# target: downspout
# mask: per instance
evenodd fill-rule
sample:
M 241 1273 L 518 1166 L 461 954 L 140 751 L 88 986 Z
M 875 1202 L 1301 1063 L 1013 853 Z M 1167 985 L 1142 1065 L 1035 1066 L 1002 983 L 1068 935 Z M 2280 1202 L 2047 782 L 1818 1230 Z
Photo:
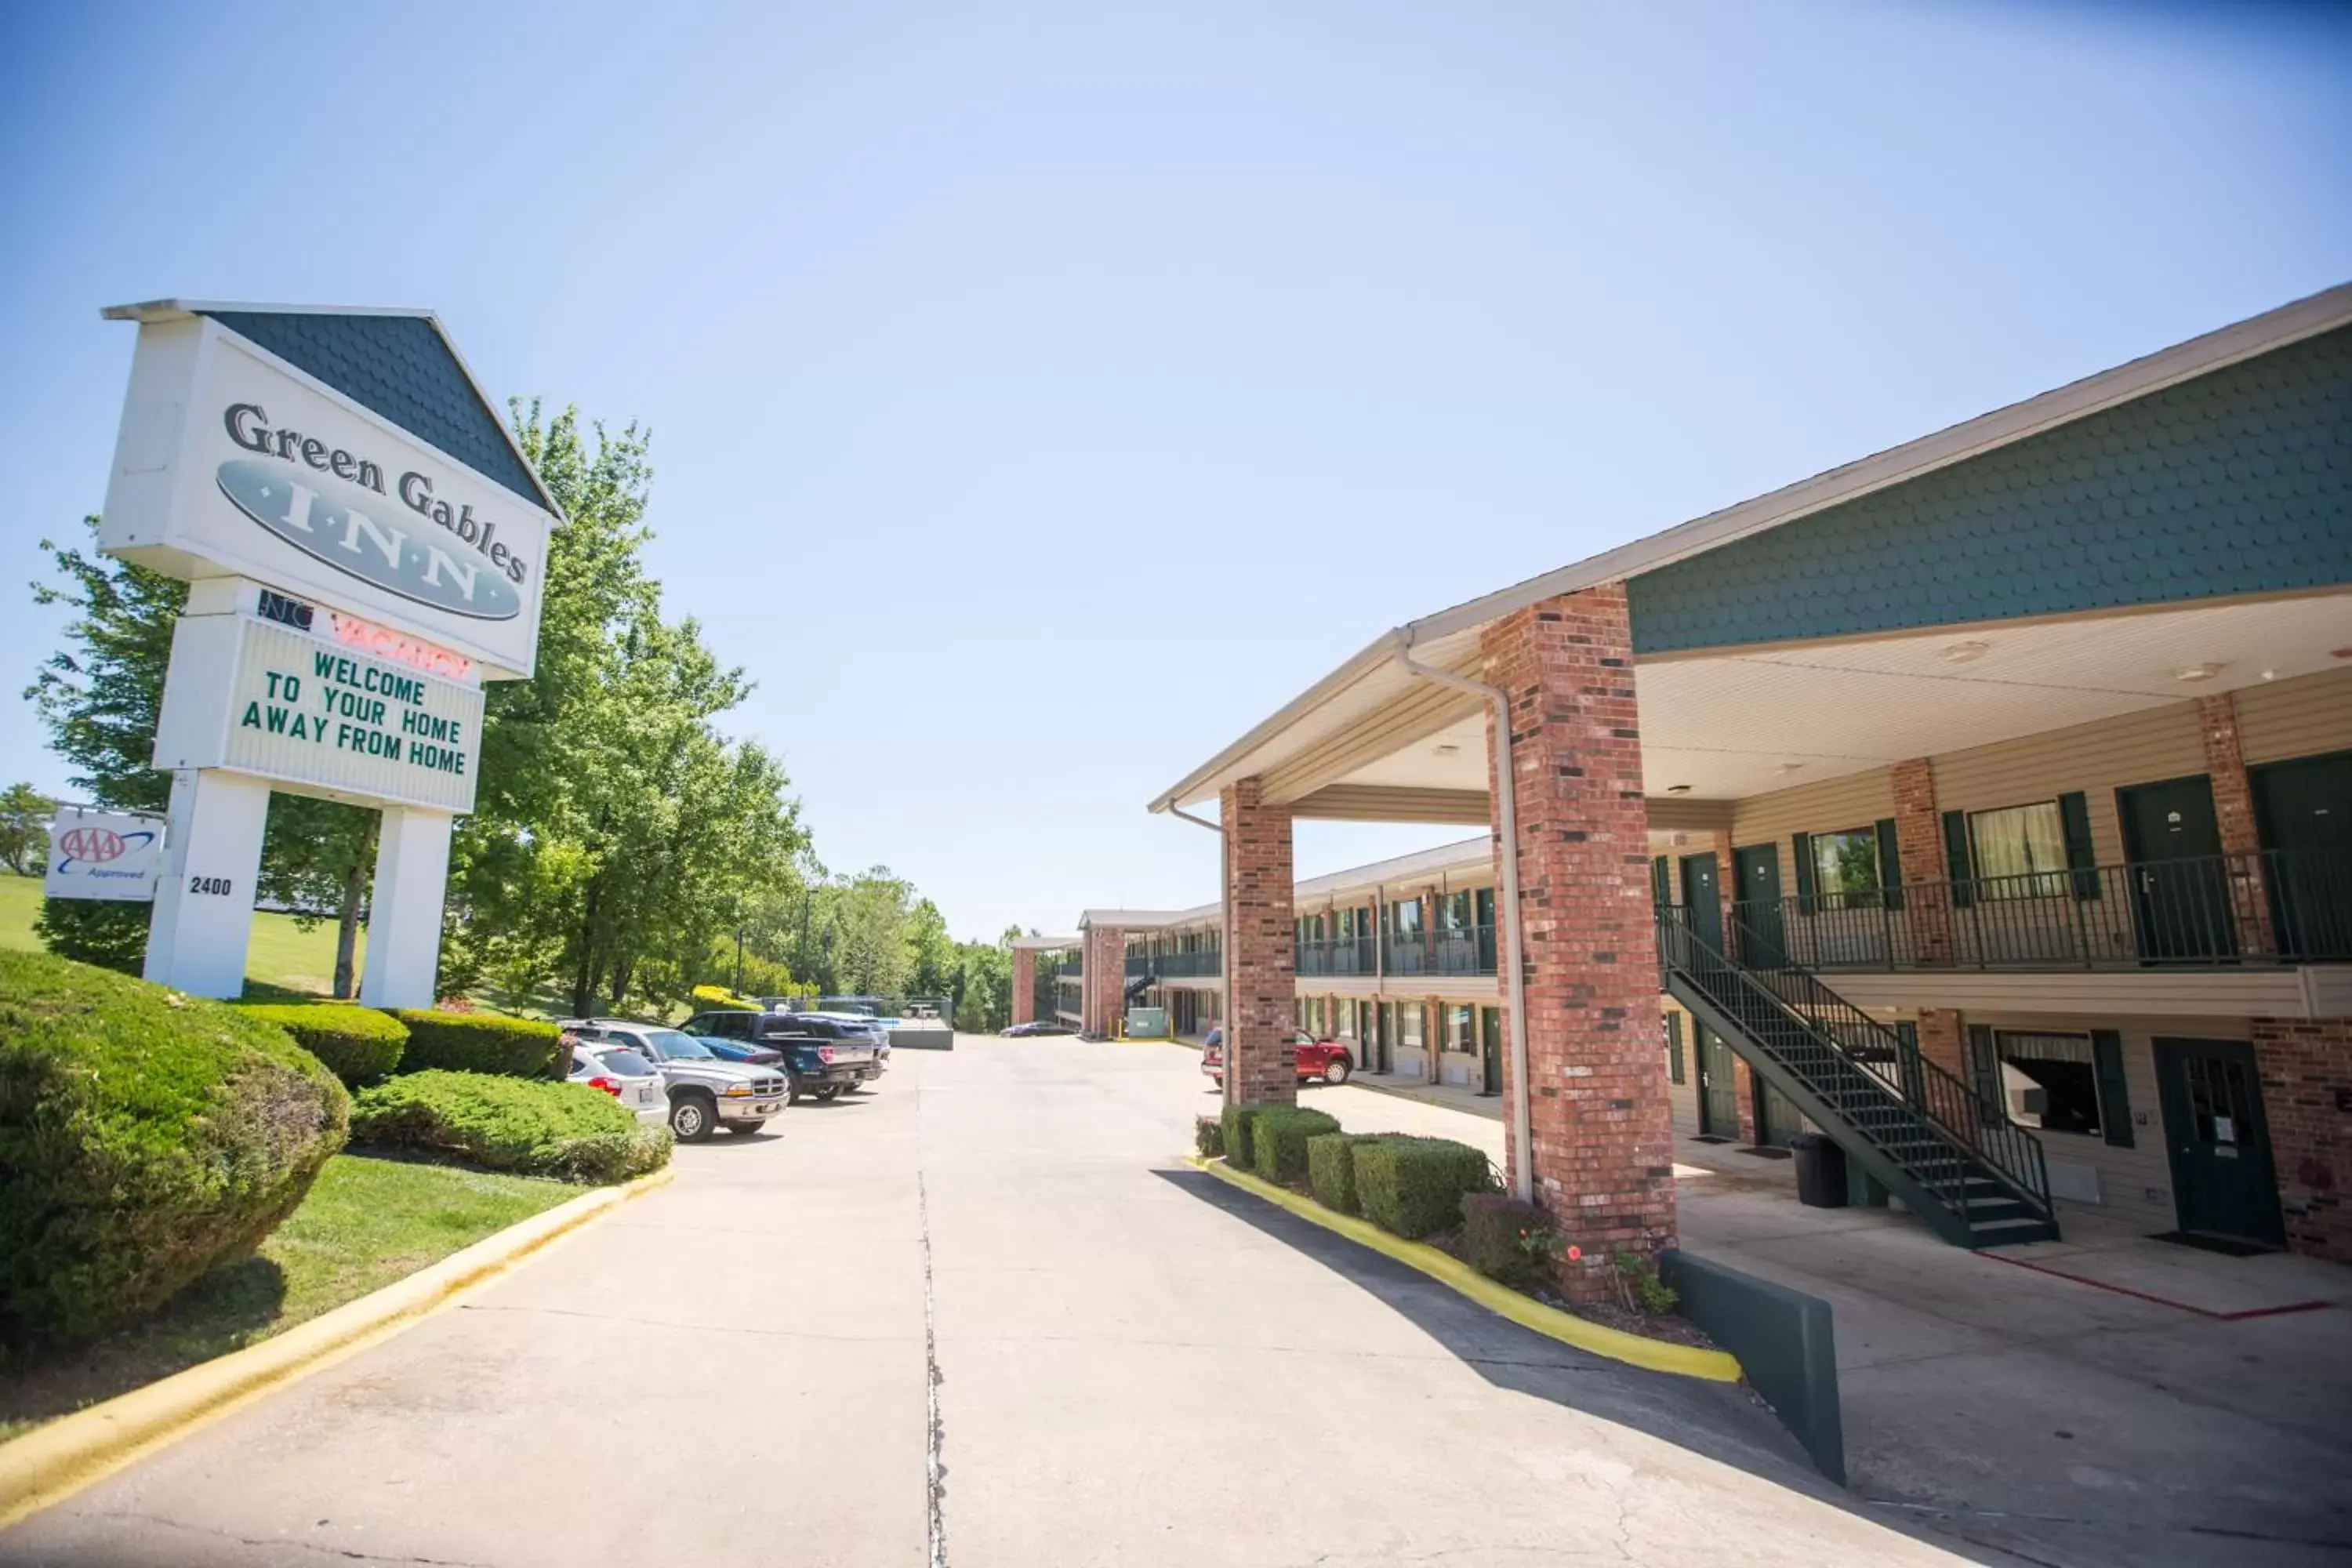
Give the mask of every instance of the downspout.
M 1230 970 L 1233 956 L 1230 845 L 1222 824 L 1186 812 L 1180 805 L 1171 802 L 1168 808 L 1172 816 L 1218 835 L 1221 840 L 1219 993 L 1221 1003 L 1218 1028 L 1224 1032 L 1227 1069 L 1223 1076 L 1227 1086 L 1239 1084 L 1239 1072 L 1231 1069 L 1234 1059 L 1232 1053 L 1232 983 Z M 1225 1097 L 1230 1103 L 1234 1091 L 1229 1088 Z
M 1394 633 L 1396 662 L 1407 674 L 1480 696 L 1491 702 L 1495 743 L 1495 807 L 1503 849 L 1499 857 L 1502 883 L 1497 937 L 1504 961 L 1509 1019 L 1507 1070 L 1511 1090 L 1512 1168 L 1510 1177 L 1514 1195 L 1521 1201 L 1533 1202 L 1533 1189 L 1526 1000 L 1523 976 L 1516 802 L 1508 697 L 1501 688 L 1447 670 L 1417 663 L 1411 656 L 1411 632 L 1402 627 Z

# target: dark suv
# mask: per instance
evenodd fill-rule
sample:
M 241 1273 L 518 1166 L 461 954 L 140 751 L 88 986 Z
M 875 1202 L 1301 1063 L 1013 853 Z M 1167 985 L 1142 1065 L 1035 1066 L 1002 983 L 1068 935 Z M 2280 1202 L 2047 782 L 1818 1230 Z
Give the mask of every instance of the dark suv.
M 803 1096 L 827 1101 L 845 1092 L 854 1092 L 883 1073 L 873 1033 L 847 1021 L 795 1013 L 721 1010 L 694 1016 L 680 1027 L 688 1034 L 781 1051 L 789 1079 L 788 1100 L 796 1104 Z

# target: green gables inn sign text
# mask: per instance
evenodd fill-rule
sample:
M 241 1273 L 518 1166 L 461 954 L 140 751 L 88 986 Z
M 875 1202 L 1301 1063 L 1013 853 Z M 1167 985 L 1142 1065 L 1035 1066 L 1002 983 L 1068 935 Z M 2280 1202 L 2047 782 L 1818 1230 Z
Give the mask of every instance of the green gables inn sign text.
M 475 806 L 486 681 L 528 678 L 534 668 L 547 548 L 558 519 L 547 492 L 434 317 L 415 312 L 156 301 L 106 312 L 140 328 L 100 533 L 101 549 L 190 584 L 174 634 L 152 758 L 172 778 L 171 806 L 145 959 L 146 978 L 200 994 L 232 997 L 242 990 L 261 845 L 274 792 L 301 793 L 381 809 L 360 1000 L 373 1006 L 422 1006 L 434 1003 L 452 823 Z
M 179 323 L 143 326 L 100 538 L 100 548 L 184 578 L 244 576 L 307 600 L 347 610 L 468 658 L 490 679 L 528 676 L 533 668 L 551 513 L 213 321 L 197 315 Z

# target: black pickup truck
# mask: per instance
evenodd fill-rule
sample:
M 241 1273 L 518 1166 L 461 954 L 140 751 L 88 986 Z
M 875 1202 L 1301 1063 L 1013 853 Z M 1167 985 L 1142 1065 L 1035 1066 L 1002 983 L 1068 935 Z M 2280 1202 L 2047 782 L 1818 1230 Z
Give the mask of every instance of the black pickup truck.
M 723 1010 L 697 1015 L 680 1026 L 687 1034 L 752 1045 L 780 1052 L 789 1079 L 788 1101 L 794 1104 L 806 1096 L 825 1102 L 845 1092 L 853 1092 L 882 1076 L 880 1057 L 871 1033 L 845 1021 L 795 1013 Z

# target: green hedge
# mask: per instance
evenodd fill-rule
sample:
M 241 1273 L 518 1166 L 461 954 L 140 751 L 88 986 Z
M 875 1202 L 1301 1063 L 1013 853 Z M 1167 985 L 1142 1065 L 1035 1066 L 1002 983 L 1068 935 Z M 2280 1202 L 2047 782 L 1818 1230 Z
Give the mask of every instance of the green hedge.
M 279 1028 L 235 1008 L 47 954 L 0 952 L 0 1341 L 84 1340 L 151 1313 L 214 1267 L 248 1253 L 299 1204 L 321 1166 L 344 1144 L 350 1101 L 330 1071 Z
M 1487 1158 L 1482 1151 L 1450 1140 L 1395 1136 L 1367 1141 L 1354 1149 L 1355 1182 L 1362 1214 L 1382 1227 L 1405 1237 L 1421 1237 L 1451 1228 L 1462 1221 L 1461 1199 L 1467 1194 L 1489 1190 L 1492 1184 Z
M 1518 1287 L 1549 1283 L 1548 1268 L 1540 1253 L 1531 1251 L 1520 1242 L 1523 1235 L 1552 1231 L 1549 1218 L 1535 1205 L 1496 1192 L 1468 1194 L 1460 1200 L 1463 1258 L 1473 1268 L 1497 1280 Z
M 1246 1169 L 1254 1166 L 1251 1144 L 1251 1124 L 1265 1107 L 1227 1104 L 1222 1111 L 1223 1142 L 1225 1159 L 1234 1166 Z
M 1264 1179 L 1286 1186 L 1299 1184 L 1307 1177 L 1307 1142 L 1311 1137 L 1340 1131 L 1338 1120 L 1321 1110 L 1277 1105 L 1262 1108 L 1251 1126 L 1250 1135 L 1254 1167 Z
M 1354 1148 L 1383 1135 L 1327 1132 L 1309 1137 L 1307 1143 L 1307 1183 L 1310 1190 L 1318 1201 L 1336 1211 L 1351 1215 L 1360 1212 L 1355 1179 Z
M 408 1029 L 408 1040 L 400 1063 L 403 1073 L 443 1069 L 551 1079 L 562 1032 L 552 1024 L 486 1014 L 407 1009 L 393 1014 Z
M 344 1004 L 247 1004 L 239 1010 L 284 1028 L 301 1046 L 321 1060 L 348 1088 L 357 1089 L 386 1078 L 398 1068 L 410 1033 L 397 1018 L 378 1010 Z
M 695 985 L 689 993 L 692 999 L 703 1010 L 740 1010 L 756 1012 L 760 1010 L 759 1003 L 753 998 L 740 995 L 721 985 Z
M 451 1156 L 493 1170 L 601 1183 L 619 1182 L 658 1168 L 670 1158 L 671 1139 L 667 1128 L 646 1127 L 612 1098 L 588 1086 L 487 1074 L 434 1069 L 402 1075 L 359 1094 L 351 1113 L 352 1142 L 356 1145 Z

